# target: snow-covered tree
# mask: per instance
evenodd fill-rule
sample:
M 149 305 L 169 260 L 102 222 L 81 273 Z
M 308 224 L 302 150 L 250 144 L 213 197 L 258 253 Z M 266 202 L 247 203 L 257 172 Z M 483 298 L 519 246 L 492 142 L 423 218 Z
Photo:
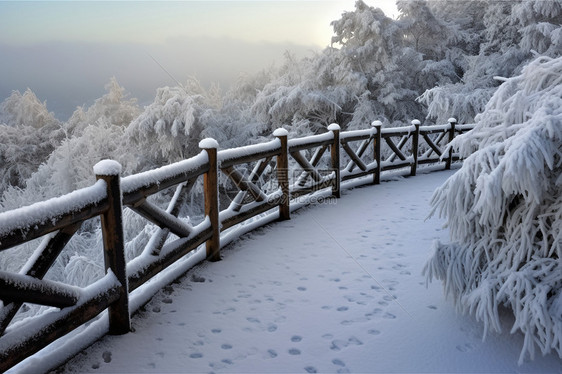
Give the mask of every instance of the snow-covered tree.
M 0 197 L 0 210 L 6 210 L 70 192 L 76 189 L 89 185 L 95 180 L 91 168 L 99 161 L 106 158 L 113 158 L 122 163 L 126 172 L 131 172 L 135 164 L 133 156 L 127 149 L 123 136 L 124 131 L 130 120 L 140 113 L 135 100 L 127 100 L 124 91 L 113 78 L 107 86 L 107 94 L 96 100 L 92 106 L 86 109 L 78 108 L 66 125 L 55 122 L 46 124 L 38 128 L 22 125 L 15 127 L 0 126 L 5 128 L 0 135 L 8 140 L 0 146 L 7 170 L 3 178 L 9 178 L 14 172 L 24 168 L 26 172 L 18 172 L 25 178 L 18 184 L 10 180 Z M 45 141 L 54 136 L 47 131 L 53 131 L 60 136 L 57 143 Z
M 511 308 L 516 319 L 511 332 L 521 331 L 525 336 L 520 363 L 528 353 L 532 359 L 537 345 L 543 354 L 555 351 L 562 358 L 562 202 L 562 57 L 554 59 L 542 56 L 527 65 L 519 76 L 506 80 L 495 93 L 483 112 L 476 117 L 476 129 L 455 139 L 453 145 L 466 159 L 461 169 L 435 192 L 432 202 L 434 210 L 447 218 L 452 244 L 436 243 L 434 253 L 424 270 L 429 280 L 438 279 L 443 280 L 446 294 L 452 297 L 460 310 L 471 313 L 484 322 L 485 330 L 500 330 L 499 307 L 504 306 Z
M 38 167 L 43 162 L 59 143 L 63 135 L 60 122 L 47 110 L 46 103 L 42 103 L 31 90 L 27 89 L 23 95 L 18 91 L 14 91 L 11 95 L 0 104 L 0 195 L 9 186 L 24 187 L 25 181 Z
M 128 94 L 124 88 L 120 86 L 116 78 L 112 77 L 105 87 L 106 91 L 105 95 L 95 101 L 94 104 L 87 108 L 82 107 L 78 107 L 67 122 L 64 125 L 67 137 L 77 136 L 81 136 L 85 128 L 91 125 L 95 125 L 102 122 L 105 122 L 115 126 L 126 127 L 136 118 L 140 115 L 141 109 L 138 107 L 137 100 L 133 98 L 128 98 Z
M 46 102 L 40 102 L 35 93 L 28 88 L 22 95 L 19 91 L 13 91 L 11 95 L 0 104 L 0 122 L 9 126 L 16 127 L 20 125 L 27 125 L 39 129 L 59 124 L 52 113 L 47 110 Z
M 429 5 L 439 17 L 443 17 L 453 24 L 459 19 L 458 30 L 460 36 L 450 54 L 449 60 L 455 63 L 457 73 L 461 80 L 430 88 L 418 99 L 428 107 L 428 117 L 436 118 L 440 123 L 451 116 L 457 117 L 461 122 L 471 122 L 477 114 L 483 111 L 485 105 L 499 86 L 499 82 L 494 79 L 495 76 L 511 77 L 520 73 L 523 66 L 533 59 L 534 51 L 546 56 L 557 57 L 562 54 L 562 4 L 558 1 L 528 0 L 503 1 L 499 0 L 489 0 L 474 2 L 447 2 L 441 1 L 429 2 Z
M 133 121 L 127 129 L 126 134 L 132 149 L 136 148 L 143 151 L 138 153 L 140 158 L 138 161 L 141 168 L 151 168 L 190 157 L 199 152 L 197 147 L 199 135 L 202 129 L 201 117 L 207 108 L 212 108 L 213 102 L 217 104 L 219 95 L 206 95 L 204 90 L 196 79 L 189 79 L 187 85 L 181 86 L 159 88 L 153 103 L 146 107 L 143 113 Z

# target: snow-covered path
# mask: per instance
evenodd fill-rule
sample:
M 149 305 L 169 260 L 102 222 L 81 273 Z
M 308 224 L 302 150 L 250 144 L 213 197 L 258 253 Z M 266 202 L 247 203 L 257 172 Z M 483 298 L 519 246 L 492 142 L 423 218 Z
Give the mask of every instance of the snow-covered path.
M 434 239 L 448 239 L 439 219 L 424 220 L 428 212 L 428 202 L 432 192 L 452 172 L 440 172 L 348 191 L 333 205 L 326 203 L 298 211 L 290 221 L 278 222 L 250 233 L 223 251 L 223 261 L 203 264 L 189 272 L 182 282 L 165 287 L 132 321 L 135 332 L 122 336 L 107 336 L 61 368 L 59 372 L 257 372 L 261 373 L 330 372 L 561 372 L 561 361 L 557 356 L 536 357 L 534 361 L 516 366 L 523 336 L 509 334 L 511 319 L 506 313 L 504 334 L 490 336 L 482 342 L 482 326 L 469 316 L 457 315 L 452 304 L 444 299 L 441 284 L 433 283 L 427 289 L 421 273 Z

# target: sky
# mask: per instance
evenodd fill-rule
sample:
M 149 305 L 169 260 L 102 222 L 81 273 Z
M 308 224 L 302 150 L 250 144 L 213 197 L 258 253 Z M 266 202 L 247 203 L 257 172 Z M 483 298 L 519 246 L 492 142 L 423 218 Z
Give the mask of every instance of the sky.
M 77 106 L 89 105 L 105 92 L 104 87 L 113 75 L 125 89 L 142 104 L 149 104 L 154 97 L 156 88 L 183 82 L 190 76 L 195 76 L 205 85 L 215 82 L 226 88 L 242 74 L 252 74 L 271 65 L 281 63 L 285 51 L 290 51 L 299 57 L 309 55 L 329 45 L 332 34 L 330 22 L 339 18 L 343 12 L 354 10 L 354 0 L 301 1 L 285 0 L 237 1 L 0 1 L 0 101 L 7 97 L 14 90 L 32 89 L 36 94 L 59 119 L 66 120 Z M 388 16 L 397 16 L 394 0 L 366 0 L 367 4 L 382 8 Z

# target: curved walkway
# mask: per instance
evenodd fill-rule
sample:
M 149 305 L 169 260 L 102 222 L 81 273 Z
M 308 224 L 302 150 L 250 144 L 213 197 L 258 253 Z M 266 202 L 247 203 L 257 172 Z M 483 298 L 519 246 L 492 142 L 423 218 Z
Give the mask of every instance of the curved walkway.
M 452 302 L 444 300 L 441 284 L 433 283 L 427 289 L 421 272 L 435 239 L 447 240 L 447 231 L 442 228 L 443 222 L 435 218 L 426 221 L 430 194 L 453 172 L 439 172 L 345 192 L 333 205 L 329 202 L 295 213 L 290 221 L 276 223 L 248 234 L 223 251 L 223 261 L 204 264 L 190 271 L 182 281 L 166 287 L 132 320 L 135 332 L 122 336 L 107 336 L 60 368 L 58 372 L 219 372 L 242 373 L 345 372 L 561 372 L 561 360 L 556 356 L 538 357 L 532 362 L 516 366 L 523 336 L 509 334 L 511 320 L 505 315 L 505 333 L 482 340 L 482 326 L 471 317 L 456 314 Z

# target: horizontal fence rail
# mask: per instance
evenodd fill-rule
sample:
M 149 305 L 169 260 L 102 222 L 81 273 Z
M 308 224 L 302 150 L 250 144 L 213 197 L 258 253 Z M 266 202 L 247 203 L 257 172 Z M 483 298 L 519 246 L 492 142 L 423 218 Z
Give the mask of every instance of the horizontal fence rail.
M 291 200 L 330 188 L 333 197 L 340 197 L 341 182 L 362 177 L 370 178 L 368 183 L 378 184 L 384 171 L 406 168 L 408 175 L 415 176 L 419 165 L 441 163 L 448 169 L 459 158 L 448 145 L 456 135 L 473 129 L 471 125 L 459 125 L 451 118 L 448 124 L 440 126 L 422 126 L 416 119 L 408 127 L 382 128 L 382 122 L 374 121 L 370 129 L 341 132 L 338 124 L 329 125 L 327 133 L 290 140 L 285 129 L 276 129 L 270 142 L 220 151 L 215 140 L 205 139 L 200 144 L 201 152 L 192 158 L 153 170 L 121 178 L 121 166 L 115 161 L 103 160 L 94 167 L 97 181 L 93 185 L 63 196 L 0 214 L 0 252 L 39 238 L 43 238 L 33 255 L 18 273 L 0 272 L 0 372 L 5 371 L 76 328 L 95 318 L 103 311 L 108 310 L 110 334 L 123 334 L 131 331 L 129 294 L 159 273 L 204 243 L 206 247 L 206 258 L 211 261 L 220 260 L 221 232 L 260 214 L 277 209 L 281 220 L 290 219 Z M 85 289 L 42 279 L 63 249 L 85 221 L 100 216 L 103 241 L 105 276 Z M 127 263 L 125 259 L 123 223 L 123 209 L 129 209 L 157 228 L 139 255 Z M 179 217 L 182 207 L 189 204 L 188 195 L 203 176 L 204 218 L 199 224 L 188 223 Z M 12 328 L 10 324 L 24 303 L 49 306 L 55 309 Z M 176 188 L 165 210 L 147 199 L 171 187 Z M 231 186 L 229 191 L 221 191 L 220 184 Z

